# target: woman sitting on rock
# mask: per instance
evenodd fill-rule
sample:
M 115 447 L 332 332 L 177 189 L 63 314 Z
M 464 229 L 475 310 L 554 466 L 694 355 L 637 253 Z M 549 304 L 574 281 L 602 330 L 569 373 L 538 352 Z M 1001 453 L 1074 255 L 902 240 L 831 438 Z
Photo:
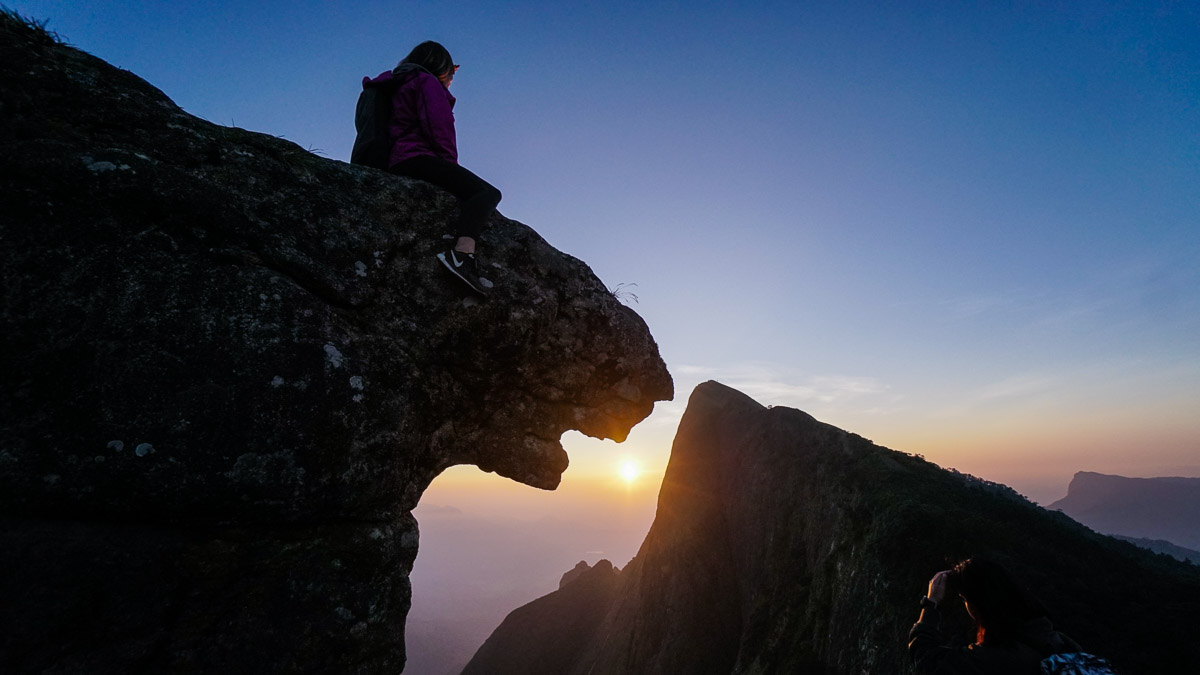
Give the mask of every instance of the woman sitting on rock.
M 952 570 L 938 572 L 929 583 L 928 595 L 921 599 L 921 616 L 909 633 L 909 652 L 919 673 L 945 675 L 1014 675 L 1043 673 L 1041 662 L 1055 654 L 1072 654 L 1071 663 L 1083 663 L 1087 659 L 1102 660 L 1080 653 L 1080 646 L 1065 635 L 1054 630 L 1043 605 L 1013 579 L 1000 565 L 984 559 L 975 558 L 962 561 Z M 977 628 L 976 643 L 957 649 L 944 645 L 938 634 L 940 619 L 939 606 L 949 591 L 960 595 Z
M 376 82 L 389 78 L 399 78 L 394 95 L 390 134 L 393 144 L 389 159 L 389 172 L 429 182 L 453 194 L 460 202 L 460 216 L 456 226 L 454 243 L 436 256 L 447 269 L 476 292 L 486 296 L 487 290 L 480 279 L 474 254 L 483 225 L 502 197 L 499 190 L 458 164 L 454 117 L 452 111 L 456 100 L 448 89 L 459 66 L 454 63 L 447 49 L 437 42 L 427 41 L 418 45 L 390 72 L 375 78 Z

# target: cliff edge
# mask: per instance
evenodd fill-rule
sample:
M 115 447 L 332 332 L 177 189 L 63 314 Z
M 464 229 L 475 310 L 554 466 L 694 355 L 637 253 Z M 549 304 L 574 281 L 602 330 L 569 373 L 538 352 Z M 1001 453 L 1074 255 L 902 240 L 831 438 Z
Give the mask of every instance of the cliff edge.
M 1048 605 L 1059 628 L 1130 673 L 1196 673 L 1200 660 L 1194 648 L 1195 611 L 1200 605 L 1200 569 L 1092 532 L 1066 517 L 1034 505 L 1006 487 L 935 466 L 921 458 L 883 448 L 794 409 L 762 406 L 743 394 L 713 381 L 695 388 L 679 426 L 660 493 L 656 518 L 638 553 L 613 582 L 582 598 L 575 582 L 512 612 L 481 648 L 463 673 L 521 673 L 523 664 L 552 660 L 563 675 L 813 673 L 832 675 L 912 672 L 906 650 L 907 633 L 918 614 L 918 602 L 933 574 L 971 555 L 987 554 L 1003 562 Z M 973 642 L 964 608 L 951 600 L 943 618 L 946 638 L 963 645 Z M 603 612 L 603 619 L 569 625 L 582 612 Z M 567 659 L 560 645 L 575 646 Z
M 529 227 L 495 214 L 483 234 L 483 272 L 496 286 L 484 303 L 465 298 L 434 258 L 457 207 L 453 198 L 427 184 L 314 156 L 287 140 L 206 122 L 185 113 L 149 83 L 71 47 L 6 11 L 0 17 L 0 267 L 4 280 L 0 335 L 0 598 L 0 670 L 7 672 L 397 672 L 403 668 L 403 627 L 419 530 L 410 512 L 432 479 L 452 464 L 471 464 L 538 488 L 554 489 L 569 461 L 558 440 L 566 429 L 618 440 L 672 392 L 672 383 L 644 321 L 614 298 L 584 263 L 551 247 Z

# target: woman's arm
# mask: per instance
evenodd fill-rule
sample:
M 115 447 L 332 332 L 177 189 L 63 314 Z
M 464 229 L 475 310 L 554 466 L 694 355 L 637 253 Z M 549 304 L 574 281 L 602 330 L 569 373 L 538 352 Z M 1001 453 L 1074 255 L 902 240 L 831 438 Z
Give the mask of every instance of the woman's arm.
M 434 76 L 423 74 L 418 76 L 421 95 L 423 102 L 419 114 L 421 124 L 437 155 L 443 159 L 456 163 L 458 158 L 453 114 L 448 91 Z
M 934 674 L 943 661 L 951 654 L 952 650 L 943 645 L 939 632 L 940 618 L 940 611 L 935 607 L 923 607 L 918 622 L 913 625 L 909 633 L 908 652 L 918 672 L 924 674 Z
M 918 672 L 924 674 L 936 673 L 939 667 L 953 651 L 942 644 L 939 631 L 941 617 L 938 605 L 944 600 L 950 571 L 943 571 L 936 574 L 930 581 L 926 599 L 922 599 L 922 608 L 917 623 L 910 629 L 908 647 L 910 655 Z

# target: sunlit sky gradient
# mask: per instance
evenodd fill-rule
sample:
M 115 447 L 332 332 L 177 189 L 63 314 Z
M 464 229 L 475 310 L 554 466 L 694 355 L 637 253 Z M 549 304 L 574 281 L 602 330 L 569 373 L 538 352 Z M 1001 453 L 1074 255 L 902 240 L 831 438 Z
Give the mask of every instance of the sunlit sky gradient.
M 438 39 L 463 66 L 454 84 L 462 162 L 504 190 L 503 213 L 531 225 L 556 246 L 585 260 L 610 287 L 628 282 L 679 386 L 676 404 L 664 405 L 622 448 L 567 435 L 576 473 L 614 474 L 626 454 L 661 472 L 677 417 L 693 384 L 711 377 L 769 403 L 794 406 L 889 446 L 1011 483 L 1037 499 L 1056 498 L 1077 468 L 1131 474 L 1200 473 L 1200 8 L 1195 3 L 916 3 L 881 9 L 874 3 L 735 3 L 171 2 L 21 2 L 8 6 L 43 20 L 74 44 L 152 81 L 188 111 L 210 120 L 282 136 L 334 159 L 347 158 L 360 76 L 388 68 L 420 39 Z

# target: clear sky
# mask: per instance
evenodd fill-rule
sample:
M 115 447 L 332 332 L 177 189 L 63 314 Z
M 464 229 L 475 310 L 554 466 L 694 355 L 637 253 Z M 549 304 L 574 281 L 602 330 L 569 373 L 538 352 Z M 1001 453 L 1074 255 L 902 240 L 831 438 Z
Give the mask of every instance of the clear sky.
M 462 66 L 454 82 L 461 162 L 503 190 L 502 213 L 530 225 L 557 247 L 586 261 L 610 287 L 629 284 L 675 378 L 678 393 L 620 446 L 569 435 L 563 440 L 574 461 L 559 496 L 530 494 L 531 503 L 562 504 L 615 476 L 623 457 L 640 462 L 652 484 L 665 466 L 676 422 L 695 383 L 716 378 L 768 404 L 789 405 L 893 448 L 1004 483 L 1043 503 L 1059 498 L 1077 469 L 1136 476 L 1200 475 L 1200 2 L 757 2 L 152 2 L 8 1 L 13 9 L 44 20 L 70 42 L 152 82 L 193 115 L 287 138 L 333 159 L 346 160 L 353 138 L 352 112 L 362 76 L 388 69 L 422 39 L 440 40 Z M 441 507 L 497 495 L 492 510 L 520 499 L 470 468 L 445 474 L 429 494 Z M 613 561 L 622 566 L 633 552 L 622 549 Z

